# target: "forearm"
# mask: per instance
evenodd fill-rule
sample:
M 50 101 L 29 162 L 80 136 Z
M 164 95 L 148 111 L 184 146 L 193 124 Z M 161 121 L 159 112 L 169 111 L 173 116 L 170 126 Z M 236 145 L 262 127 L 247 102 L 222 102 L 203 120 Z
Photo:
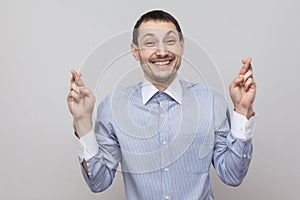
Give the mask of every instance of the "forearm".
M 109 138 L 99 134 L 97 134 L 97 140 L 96 138 L 96 134 L 92 131 L 77 140 L 79 147 L 79 157 L 81 169 L 86 182 L 90 188 L 94 192 L 100 192 L 104 190 L 111 185 L 114 177 L 115 170 L 117 167 L 120 160 L 119 147 L 114 140 L 109 139 Z M 100 131 L 104 134 L 105 130 L 102 125 Z
M 79 138 L 80 138 L 87 134 L 88 133 L 92 130 L 92 122 L 91 118 L 87 118 L 79 120 L 74 119 L 73 124 L 73 126 L 75 130 L 75 135 Z
M 248 170 L 252 156 L 252 140 L 254 129 L 255 120 L 255 116 L 248 119 L 244 114 L 236 112 L 232 112 L 232 120 L 230 120 L 230 116 L 229 112 L 224 103 L 218 103 L 215 112 L 215 126 L 216 140 L 214 150 L 214 159 L 213 157 L 214 166 L 219 176 L 223 182 L 229 185 L 236 186 L 240 184 L 243 180 Z M 227 111 L 221 116 L 220 112 L 225 110 Z
M 236 186 L 240 185 L 247 173 L 252 157 L 253 148 L 252 145 L 252 140 L 244 140 L 236 138 L 230 133 L 227 136 L 225 141 L 226 145 L 224 143 L 224 138 L 220 137 L 217 140 L 215 148 L 214 159 L 214 164 L 217 172 L 222 181 L 227 184 L 232 186 Z
M 96 156 L 86 161 L 81 162 L 81 170 L 84 178 L 87 184 L 93 193 L 94 192 L 101 192 L 108 188 L 111 184 L 114 178 L 115 174 L 115 170 L 108 167 L 107 165 L 103 164 L 103 156 L 102 156 L 100 151 L 99 151 Z

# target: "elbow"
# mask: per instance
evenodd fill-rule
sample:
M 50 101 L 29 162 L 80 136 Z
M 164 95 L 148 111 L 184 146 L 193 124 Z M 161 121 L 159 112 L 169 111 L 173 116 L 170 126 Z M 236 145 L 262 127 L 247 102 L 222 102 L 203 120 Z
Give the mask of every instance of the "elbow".
M 94 193 L 98 193 L 102 192 L 108 188 L 103 188 L 93 187 L 94 186 L 90 187 L 90 191 Z
M 223 172 L 218 175 L 225 184 L 233 187 L 237 187 L 241 185 L 243 181 L 247 174 L 248 168 L 248 167 L 244 166 L 246 167 L 239 167 L 241 168 L 233 167 L 228 167 L 222 170 L 219 170 L 220 173 L 221 171 Z
M 89 187 L 91 192 L 95 193 L 99 193 L 104 191 L 112 184 L 110 183 L 111 184 L 107 184 L 103 185 L 105 184 L 101 185 L 90 185 L 90 187 Z
M 105 190 L 100 190 L 99 188 L 91 187 L 90 186 L 90 191 L 94 193 L 99 193 L 103 191 Z
M 239 180 L 231 180 L 227 182 L 224 183 L 226 184 L 233 187 L 238 187 L 240 184 L 241 186 L 241 184 L 243 181 L 243 179 Z
M 95 193 L 99 193 L 104 191 L 112 184 L 112 180 L 104 180 L 106 179 L 103 180 L 99 182 L 95 182 L 90 184 L 89 187 L 90 188 L 91 192 Z
M 105 171 L 104 176 L 102 176 L 99 174 L 93 177 L 90 177 L 89 186 L 91 192 L 95 193 L 99 193 L 104 191 L 105 190 L 112 184 L 113 180 L 113 174 L 108 171 Z
M 228 174 L 227 178 L 223 180 L 222 181 L 226 184 L 233 187 L 237 187 L 241 185 L 244 179 L 245 175 L 242 173 L 240 174 L 230 174 L 230 175 Z

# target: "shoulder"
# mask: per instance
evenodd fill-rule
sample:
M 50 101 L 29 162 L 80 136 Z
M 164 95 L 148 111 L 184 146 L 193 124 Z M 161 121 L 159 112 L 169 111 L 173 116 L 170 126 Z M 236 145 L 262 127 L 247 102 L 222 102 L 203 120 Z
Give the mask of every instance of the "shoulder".
M 113 91 L 109 94 L 101 101 L 99 105 L 98 110 L 99 112 L 99 109 L 102 109 L 106 107 L 110 107 L 110 109 L 113 104 L 120 104 L 124 105 L 128 103 L 127 102 L 132 100 L 133 99 L 141 99 L 141 92 L 142 82 L 138 83 L 138 84 L 122 88 L 123 89 L 117 89 Z
M 218 105 L 222 105 L 222 107 L 227 104 L 225 97 L 220 93 L 214 89 L 207 85 L 202 83 L 192 83 L 184 81 L 181 81 L 182 88 L 183 92 L 183 96 L 182 94 L 183 99 L 187 99 L 196 98 L 199 105 L 214 105 L 214 106 Z
M 222 95 L 214 89 L 207 85 L 202 83 L 193 83 L 185 81 L 180 81 L 181 83 L 182 88 L 183 92 L 183 95 L 190 93 L 193 93 L 199 95 L 203 95 L 213 97 L 223 97 L 223 95 Z

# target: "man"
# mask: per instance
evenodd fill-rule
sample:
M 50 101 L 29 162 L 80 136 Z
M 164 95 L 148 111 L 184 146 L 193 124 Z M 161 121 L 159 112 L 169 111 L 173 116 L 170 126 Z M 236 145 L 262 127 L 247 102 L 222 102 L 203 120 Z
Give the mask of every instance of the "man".
M 210 181 L 209 170 L 212 163 L 217 173 L 223 182 L 229 185 L 236 186 L 241 183 L 247 172 L 252 155 L 252 148 L 251 139 L 253 134 L 254 118 L 253 104 L 256 90 L 250 58 L 242 61 L 243 65 L 238 75 L 231 84 L 229 89 L 234 108 L 231 124 L 226 103 L 223 97 L 209 88 L 201 84 L 194 84 L 179 80 L 178 73 L 184 48 L 184 39 L 179 25 L 175 18 L 164 11 L 154 10 L 143 15 L 137 22 L 135 26 L 131 48 L 134 58 L 139 61 L 144 73 L 144 82 L 113 93 L 104 99 L 99 106 L 94 130 L 92 130 L 92 116 L 95 100 L 93 93 L 85 87 L 81 78 L 82 74 L 72 71 L 71 90 L 68 99 L 68 105 L 74 120 L 75 133 L 78 138 L 81 151 L 79 156 L 85 180 L 93 192 L 100 192 L 109 187 L 113 180 L 118 164 L 121 163 L 126 194 L 126 198 L 131 200 L 158 199 L 177 199 L 181 200 L 208 199 L 214 199 Z

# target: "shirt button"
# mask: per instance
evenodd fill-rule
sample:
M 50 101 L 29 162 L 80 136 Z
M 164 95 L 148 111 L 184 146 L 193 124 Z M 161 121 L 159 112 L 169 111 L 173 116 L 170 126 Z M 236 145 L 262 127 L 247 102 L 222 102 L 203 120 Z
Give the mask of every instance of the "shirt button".
M 169 171 L 169 168 L 167 167 L 165 168 L 164 169 L 165 172 Z
M 84 149 L 80 146 L 79 149 L 79 151 L 82 155 L 84 153 Z
M 163 118 L 166 116 L 163 114 L 161 114 L 160 117 Z
M 160 96 L 161 97 L 164 95 L 161 93 Z
M 243 158 L 246 158 L 248 156 L 245 154 L 244 153 Z
M 166 140 L 162 140 L 164 141 L 162 142 L 164 145 L 168 143 L 167 142 Z
M 89 171 L 88 176 L 91 176 L 91 173 Z
M 165 199 L 168 200 L 171 198 L 167 195 L 166 197 L 165 195 Z

